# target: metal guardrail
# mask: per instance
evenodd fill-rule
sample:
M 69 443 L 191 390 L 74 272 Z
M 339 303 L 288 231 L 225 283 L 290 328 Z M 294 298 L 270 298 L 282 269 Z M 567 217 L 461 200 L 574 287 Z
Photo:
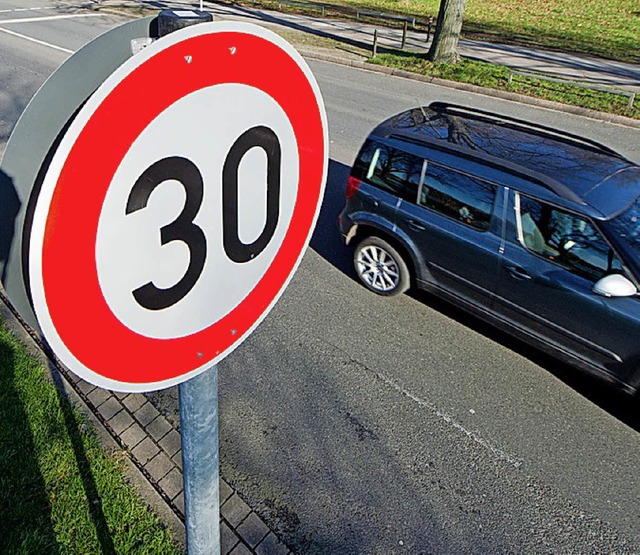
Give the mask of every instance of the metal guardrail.
M 635 99 L 636 93 L 604 85 L 600 85 L 570 80 L 535 72 L 516 70 L 511 70 L 508 78 L 508 82 L 511 83 L 514 75 L 529 78 L 539 79 L 588 89 L 596 90 L 602 92 L 629 97 L 628 108 L 632 110 Z

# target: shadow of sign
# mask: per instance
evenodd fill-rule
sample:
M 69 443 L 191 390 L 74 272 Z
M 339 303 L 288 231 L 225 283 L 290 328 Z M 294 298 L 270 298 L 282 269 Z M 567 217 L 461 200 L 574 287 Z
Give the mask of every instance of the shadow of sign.
M 0 514 L 4 515 L 0 522 L 0 531 L 3 552 L 19 552 L 25 548 L 25 536 L 31 536 L 28 551 L 44 553 L 55 553 L 59 551 L 54 531 L 48 493 L 39 465 L 35 440 L 27 412 L 19 394 L 15 371 L 16 359 L 14 349 L 4 338 L 0 338 L 0 415 L 0 443 L 4 455 L 0 459 L 0 474 L 3 478 L 0 499 Z
M 0 255 L 1 275 L 2 283 L 6 282 L 6 266 L 14 239 L 16 220 L 22 204 L 16 191 L 12 178 L 0 169 Z

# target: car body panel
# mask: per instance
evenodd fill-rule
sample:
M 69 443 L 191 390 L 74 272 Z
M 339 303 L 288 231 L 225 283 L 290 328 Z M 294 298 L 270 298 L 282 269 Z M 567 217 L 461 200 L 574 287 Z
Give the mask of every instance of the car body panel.
M 620 273 L 630 279 L 629 290 L 638 289 L 640 266 L 640 168 L 610 149 L 578 137 L 532 124 L 466 108 L 435 103 L 396 115 L 377 126 L 362 146 L 351 175 L 362 181 L 338 218 L 345 243 L 375 234 L 400 247 L 410 264 L 417 285 L 487 319 L 498 327 L 633 394 L 640 388 L 640 298 L 637 292 L 627 297 L 606 297 L 594 291 L 594 284 L 605 275 Z

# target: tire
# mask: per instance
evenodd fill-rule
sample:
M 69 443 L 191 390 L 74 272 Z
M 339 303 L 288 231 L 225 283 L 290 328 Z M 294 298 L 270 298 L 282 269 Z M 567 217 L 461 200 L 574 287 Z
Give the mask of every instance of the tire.
M 403 293 L 409 289 L 411 276 L 407 264 L 397 250 L 381 238 L 374 236 L 369 236 L 359 242 L 355 249 L 353 260 L 356 273 L 361 282 L 370 290 L 377 294 L 384 296 L 393 296 Z

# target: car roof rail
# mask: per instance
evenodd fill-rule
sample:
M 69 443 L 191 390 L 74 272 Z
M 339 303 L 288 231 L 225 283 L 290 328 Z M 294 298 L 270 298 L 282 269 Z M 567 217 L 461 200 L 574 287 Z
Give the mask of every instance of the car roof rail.
M 589 146 L 595 149 L 622 160 L 627 160 L 624 156 L 612 149 L 594 140 L 550 127 L 517 118 L 471 107 L 443 102 L 433 102 L 428 107 L 435 111 L 465 114 L 479 116 L 490 121 L 515 124 L 519 127 L 535 132 L 543 132 L 561 139 L 567 140 Z
M 586 204 L 585 200 L 579 195 L 568 187 L 551 177 L 537 171 L 522 166 L 509 160 L 502 159 L 470 148 L 458 145 L 453 146 L 449 144 L 445 145 L 440 140 L 422 136 L 418 137 L 409 131 L 402 131 L 394 130 L 385 136 L 389 139 L 401 141 L 423 147 L 428 146 L 439 151 L 452 154 L 463 154 L 469 158 L 476 161 L 510 173 L 529 181 L 533 181 L 565 199 L 582 205 Z

